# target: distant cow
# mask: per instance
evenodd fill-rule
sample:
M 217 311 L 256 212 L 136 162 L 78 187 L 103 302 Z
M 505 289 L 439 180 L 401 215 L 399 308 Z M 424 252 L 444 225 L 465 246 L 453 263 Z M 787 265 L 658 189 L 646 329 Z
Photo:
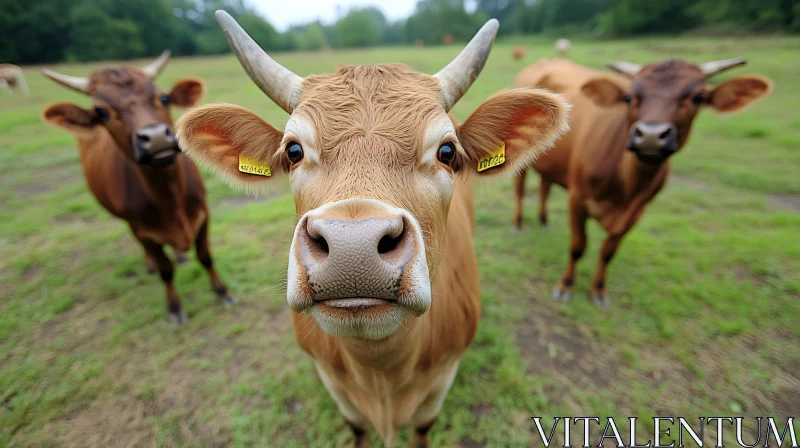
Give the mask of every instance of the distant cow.
M 557 56 L 562 58 L 566 56 L 569 52 L 571 48 L 571 44 L 570 40 L 562 38 L 556 41 L 555 47 Z
M 449 34 L 445 34 L 442 38 L 442 45 L 447 46 L 452 45 L 455 41 L 453 35 L 448 33 Z
M 571 299 L 576 265 L 583 254 L 586 244 L 585 224 L 588 217 L 594 217 L 609 234 L 600 251 L 600 259 L 592 283 L 591 297 L 596 304 L 607 307 L 610 303 L 606 290 L 606 269 L 623 237 L 640 218 L 646 206 L 665 184 L 670 169 L 668 158 L 686 144 L 694 118 L 702 106 L 709 106 L 721 113 L 738 111 L 771 91 L 772 81 L 760 76 L 734 77 L 717 86 L 706 84 L 708 78 L 727 69 L 744 64 L 744 59 L 725 60 L 698 65 L 680 60 L 667 60 L 642 66 L 625 62 L 614 62 L 608 67 L 624 76 L 604 73 L 561 59 L 541 61 L 523 70 L 517 77 L 516 86 L 540 86 L 563 94 L 572 105 L 571 132 L 556 143 L 556 147 L 535 162 L 533 167 L 541 176 L 539 219 L 542 225 L 547 223 L 546 201 L 553 182 L 568 189 L 571 236 L 569 264 L 554 292 L 554 299 L 565 301 Z M 516 179 L 517 204 L 514 223 L 521 227 L 525 176 L 524 170 Z
M 256 44 L 228 14 L 220 11 L 216 15 L 233 49 L 249 76 L 273 101 L 291 115 L 284 130 L 278 130 L 248 110 L 234 105 L 208 105 L 189 112 L 177 122 L 179 139 L 188 155 L 208 166 L 234 187 L 256 192 L 269 187 L 280 177 L 288 176 L 298 219 L 288 256 L 287 291 L 297 342 L 312 357 L 316 371 L 354 432 L 356 447 L 369 445 L 368 425 L 373 425 L 388 446 L 394 446 L 398 428 L 415 427 L 413 446 L 428 446 L 428 433 L 454 380 L 462 354 L 474 338 L 480 313 L 477 262 L 473 247 L 473 178 L 515 172 L 545 150 L 566 126 L 566 104 L 559 96 L 537 89 L 514 89 L 498 93 L 481 104 L 462 125 L 447 114 L 482 70 L 498 28 L 498 22 L 491 19 L 453 61 L 433 76 L 411 71 L 404 65 L 343 66 L 336 73 L 301 77 L 276 62 Z M 249 174 L 238 167 L 243 163 L 263 169 L 270 176 Z
M 44 119 L 76 136 L 81 156 L 81 163 L 88 186 L 101 205 L 113 215 L 126 221 L 134 235 L 144 248 L 148 272 L 158 270 L 166 286 L 167 301 L 170 320 L 182 324 L 186 319 L 173 284 L 173 264 L 164 252 L 164 245 L 172 246 L 179 253 L 187 252 L 194 244 L 198 259 L 207 270 L 214 290 L 223 304 L 232 304 L 233 300 L 213 266 L 208 237 L 209 211 L 205 202 L 205 189 L 197 168 L 180 150 L 174 137 L 170 106 L 191 107 L 198 102 L 204 91 L 204 84 L 199 78 L 185 78 L 177 82 L 169 93 L 163 92 L 152 82 L 168 61 L 169 52 L 165 51 L 156 61 L 141 69 L 129 66 L 96 70 L 87 78 L 69 76 L 43 69 L 45 75 L 58 83 L 91 97 L 93 105 L 89 110 L 69 103 L 52 104 L 43 111 Z
M 31 94 L 25 80 L 23 72 L 21 68 L 15 65 L 9 64 L 0 64 L 0 87 L 8 94 L 12 93 L 12 88 L 17 88 L 26 95 Z
M 525 46 L 520 45 L 516 45 L 512 50 L 512 57 L 514 61 L 518 61 L 524 59 L 526 55 L 527 51 Z

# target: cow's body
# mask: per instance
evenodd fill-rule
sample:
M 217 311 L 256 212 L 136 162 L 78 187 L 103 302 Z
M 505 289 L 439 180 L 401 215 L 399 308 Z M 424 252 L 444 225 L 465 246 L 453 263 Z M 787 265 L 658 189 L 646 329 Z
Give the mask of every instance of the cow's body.
M 518 61 L 524 59 L 526 55 L 527 51 L 525 47 L 520 45 L 516 46 L 512 49 L 512 56 L 513 60 Z
M 596 304 L 607 307 L 610 302 L 605 293 L 606 270 L 623 237 L 639 220 L 648 204 L 665 185 L 670 171 L 668 158 L 684 145 L 689 136 L 693 119 L 702 106 L 707 105 L 724 112 L 740 109 L 769 92 L 772 83 L 760 77 L 739 77 L 715 87 L 705 84 L 706 78 L 722 70 L 742 64 L 743 60 L 718 61 L 701 66 L 679 60 L 669 60 L 641 67 L 631 63 L 613 63 L 612 68 L 628 76 L 605 73 L 562 59 L 541 61 L 521 71 L 516 80 L 516 86 L 539 86 L 561 94 L 572 104 L 571 131 L 556 142 L 556 146 L 531 165 L 541 175 L 539 211 L 539 221 L 543 226 L 547 224 L 546 202 L 552 183 L 567 188 L 571 235 L 569 264 L 554 293 L 554 299 L 565 301 L 571 299 L 576 263 L 583 254 L 586 244 L 585 222 L 589 218 L 595 218 L 608 234 L 600 252 L 598 267 L 593 278 L 591 297 Z M 516 177 L 515 186 L 517 197 L 514 224 L 521 228 L 525 178 L 524 170 Z
M 327 388 L 334 397 L 348 422 L 363 429 L 371 423 L 387 442 L 394 441 L 397 429 L 407 427 L 422 428 L 432 424 L 454 379 L 461 355 L 473 340 L 480 315 L 479 287 L 476 255 L 472 246 L 474 208 L 471 177 L 464 177 L 458 181 L 451 204 L 447 224 L 447 241 L 437 276 L 433 279 L 432 294 L 435 298 L 429 311 L 420 318 L 407 321 L 397 332 L 379 343 L 389 346 L 392 350 L 377 350 L 386 353 L 381 359 L 373 359 L 370 354 L 376 350 L 374 345 L 329 335 L 311 322 L 308 315 L 292 313 L 296 339 L 301 347 L 314 358 L 315 367 Z
M 26 95 L 30 93 L 21 68 L 15 65 L 9 64 L 0 64 L 0 88 L 4 89 L 7 93 L 11 93 L 11 88 L 17 88 Z
M 112 68 L 97 70 L 88 78 L 72 77 L 45 70 L 45 75 L 65 86 L 91 96 L 94 108 L 88 110 L 72 104 L 62 103 L 51 105 L 44 112 L 44 119 L 74 134 L 77 140 L 84 176 L 92 194 L 109 213 L 127 222 L 132 232 L 144 249 L 148 273 L 159 272 L 165 284 L 170 321 L 181 323 L 187 320 L 173 285 L 174 271 L 172 262 L 164 252 L 164 246 L 173 246 L 179 262 L 185 261 L 184 253 L 195 247 L 197 258 L 207 270 L 214 290 L 224 304 L 232 304 L 233 300 L 213 266 L 208 240 L 209 212 L 205 202 L 205 189 L 197 167 L 180 151 L 174 136 L 169 108 L 172 104 L 184 107 L 193 106 L 202 94 L 203 85 L 200 80 L 189 78 L 179 81 L 169 94 L 161 92 L 152 81 L 166 63 L 169 53 L 165 52 L 157 61 L 144 69 L 133 67 Z

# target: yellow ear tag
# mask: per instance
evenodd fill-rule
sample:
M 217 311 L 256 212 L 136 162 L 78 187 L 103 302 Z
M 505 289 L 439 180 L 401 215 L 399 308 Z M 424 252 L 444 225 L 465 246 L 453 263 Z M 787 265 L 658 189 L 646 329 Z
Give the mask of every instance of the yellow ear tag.
M 498 149 L 489 155 L 483 158 L 478 162 L 477 171 L 481 172 L 494 167 L 501 165 L 505 162 L 505 144 L 501 143 Z
M 265 164 L 255 161 L 246 157 L 242 155 L 239 155 L 239 171 L 244 173 L 270 177 L 271 173 L 270 167 Z

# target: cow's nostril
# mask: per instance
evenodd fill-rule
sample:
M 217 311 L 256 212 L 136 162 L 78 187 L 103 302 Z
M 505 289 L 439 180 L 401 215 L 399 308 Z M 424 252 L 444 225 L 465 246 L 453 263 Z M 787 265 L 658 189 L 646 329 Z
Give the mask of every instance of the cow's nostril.
M 327 242 L 324 237 L 320 236 L 316 238 L 311 238 L 311 243 L 315 245 L 317 249 L 323 253 L 328 254 L 329 252 L 329 247 Z
M 377 249 L 379 254 L 385 254 L 395 249 L 399 245 L 405 235 L 402 233 L 394 238 L 390 235 L 386 235 L 379 241 Z
M 137 137 L 138 140 L 143 143 L 147 143 L 150 142 L 150 137 L 147 135 L 138 134 Z
M 668 128 L 659 135 L 659 138 L 662 139 L 666 138 L 671 135 L 671 130 L 672 129 Z
M 641 137 L 644 135 L 638 127 L 634 129 L 634 136 L 637 137 Z

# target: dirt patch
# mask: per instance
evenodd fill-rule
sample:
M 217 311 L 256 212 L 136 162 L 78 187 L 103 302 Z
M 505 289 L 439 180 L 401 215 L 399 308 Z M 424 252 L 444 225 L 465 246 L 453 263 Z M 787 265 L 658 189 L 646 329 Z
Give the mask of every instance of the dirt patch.
M 539 307 L 535 313 L 525 318 L 516 333 L 516 342 L 522 356 L 528 363 L 528 372 L 533 375 L 545 376 L 560 375 L 578 388 L 606 388 L 617 379 L 613 361 L 616 357 L 616 351 L 597 342 L 586 331 L 579 329 L 554 312 L 544 307 Z
M 782 194 L 762 194 L 767 201 L 771 209 L 776 210 L 786 210 L 800 213 L 800 196 L 783 192 Z M 698 190 L 707 191 L 715 188 L 713 183 L 684 176 L 673 174 L 670 177 L 669 182 L 685 185 Z
M 459 446 L 463 448 L 481 448 L 486 446 L 486 442 L 482 441 L 476 441 L 469 437 L 464 436 L 459 441 Z
M 477 422 L 479 420 L 490 412 L 492 408 L 491 404 L 485 403 L 475 403 L 470 406 L 470 411 Z
M 48 193 L 59 189 L 66 185 L 75 183 L 83 179 L 82 175 L 49 170 L 44 170 L 35 176 L 37 180 L 29 182 L 25 182 L 14 186 L 13 190 L 15 194 L 25 197 Z

